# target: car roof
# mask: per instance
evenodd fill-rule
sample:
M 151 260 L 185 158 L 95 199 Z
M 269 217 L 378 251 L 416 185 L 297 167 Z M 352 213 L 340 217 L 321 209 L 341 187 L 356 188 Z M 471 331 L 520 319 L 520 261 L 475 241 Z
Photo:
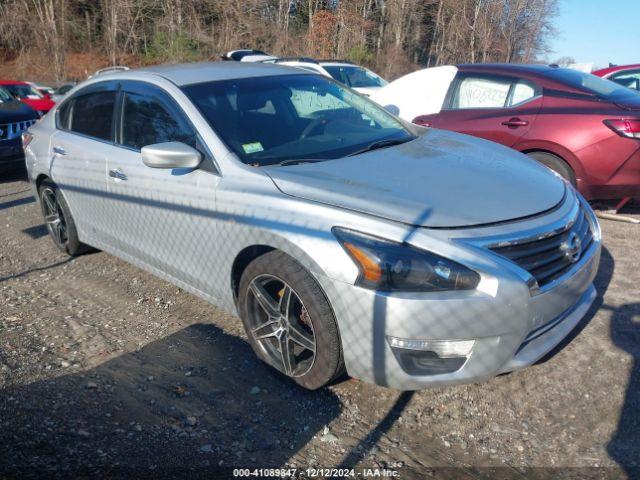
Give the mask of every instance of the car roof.
M 537 64 L 519 64 L 491 63 L 483 64 L 465 64 L 457 65 L 460 72 L 476 72 L 491 73 L 509 75 L 522 75 L 531 78 L 535 78 L 558 85 L 566 85 L 561 81 L 548 73 L 559 71 L 573 71 L 578 72 L 580 71 L 565 67 Z
M 4 80 L 0 80 L 0 85 L 28 85 L 28 83 L 23 81 Z
M 124 72 L 106 73 L 99 78 L 115 78 L 121 75 L 142 74 L 149 73 L 161 76 L 180 86 L 205 82 L 265 76 L 305 74 L 302 70 L 281 65 L 249 62 L 221 61 L 161 65 L 132 70 Z
M 556 70 L 561 67 L 542 64 L 520 64 L 498 63 L 479 63 L 475 64 L 461 64 L 457 65 L 457 69 L 466 71 L 477 70 L 487 70 L 507 72 L 535 73 L 543 74 L 549 71 Z

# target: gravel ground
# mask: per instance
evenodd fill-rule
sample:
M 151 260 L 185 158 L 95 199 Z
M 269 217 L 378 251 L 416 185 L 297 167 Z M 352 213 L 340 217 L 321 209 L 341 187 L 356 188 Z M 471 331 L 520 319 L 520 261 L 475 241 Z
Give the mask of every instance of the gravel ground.
M 49 240 L 39 212 L 23 177 L 5 174 L 0 184 L 0 477 L 48 473 L 63 477 L 80 474 L 87 477 L 211 475 L 225 467 L 309 466 L 382 467 L 398 469 L 401 478 L 424 478 L 425 474 L 438 478 L 538 478 L 570 472 L 576 477 L 636 478 L 640 462 L 640 226 L 603 220 L 605 238 L 602 263 L 596 282 L 600 297 L 573 337 L 538 365 L 484 383 L 403 393 L 346 378 L 321 392 L 306 393 L 259 362 L 246 344 L 240 321 L 195 297 L 116 258 L 98 251 L 69 261 Z M 640 218 L 640 208 L 630 207 L 631 214 Z

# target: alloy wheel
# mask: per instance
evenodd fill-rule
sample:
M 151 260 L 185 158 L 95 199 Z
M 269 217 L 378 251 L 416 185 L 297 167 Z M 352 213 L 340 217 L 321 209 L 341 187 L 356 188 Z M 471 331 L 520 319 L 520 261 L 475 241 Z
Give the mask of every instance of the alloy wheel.
M 281 279 L 271 275 L 263 274 L 254 278 L 249 285 L 247 296 L 247 310 L 249 318 L 250 332 L 269 363 L 286 375 L 293 377 L 305 375 L 313 366 L 316 355 L 316 340 L 310 316 L 300 297 L 290 285 Z
M 48 187 L 42 190 L 41 197 L 44 213 L 44 217 L 47 227 L 55 242 L 60 246 L 64 246 L 68 240 L 67 227 L 63 212 L 58 201 L 54 190 Z

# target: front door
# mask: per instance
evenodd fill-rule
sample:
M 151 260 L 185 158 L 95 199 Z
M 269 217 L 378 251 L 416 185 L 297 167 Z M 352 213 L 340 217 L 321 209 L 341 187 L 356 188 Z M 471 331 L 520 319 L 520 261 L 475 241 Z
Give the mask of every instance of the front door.
M 107 156 L 107 180 L 110 209 L 106 221 L 111 225 L 113 246 L 123 254 L 139 261 L 161 273 L 166 274 L 203 292 L 216 295 L 215 286 L 216 259 L 209 254 L 216 239 L 215 191 L 220 178 L 214 171 L 212 160 L 202 145 L 194 128 L 178 106 L 160 88 L 139 82 L 124 82 L 120 100 L 121 110 L 115 143 Z M 204 158 L 201 168 L 187 170 L 150 168 L 143 163 L 140 150 L 143 146 L 172 141 L 182 142 L 200 150 Z

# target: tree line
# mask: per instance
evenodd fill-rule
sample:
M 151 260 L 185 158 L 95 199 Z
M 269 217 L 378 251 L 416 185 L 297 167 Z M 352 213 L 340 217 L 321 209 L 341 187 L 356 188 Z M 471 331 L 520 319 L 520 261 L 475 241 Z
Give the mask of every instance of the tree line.
M 3 59 L 3 75 L 8 73 L 59 82 L 75 77 L 82 78 L 97 68 L 113 64 L 141 65 L 158 63 L 218 59 L 223 52 L 240 48 L 255 48 L 277 55 L 347 59 L 373 68 L 386 77 L 393 78 L 418 67 L 467 62 L 531 62 L 545 55 L 547 39 L 554 33 L 552 22 L 557 12 L 557 0 L 150 0 L 0 0 L 0 55 Z

